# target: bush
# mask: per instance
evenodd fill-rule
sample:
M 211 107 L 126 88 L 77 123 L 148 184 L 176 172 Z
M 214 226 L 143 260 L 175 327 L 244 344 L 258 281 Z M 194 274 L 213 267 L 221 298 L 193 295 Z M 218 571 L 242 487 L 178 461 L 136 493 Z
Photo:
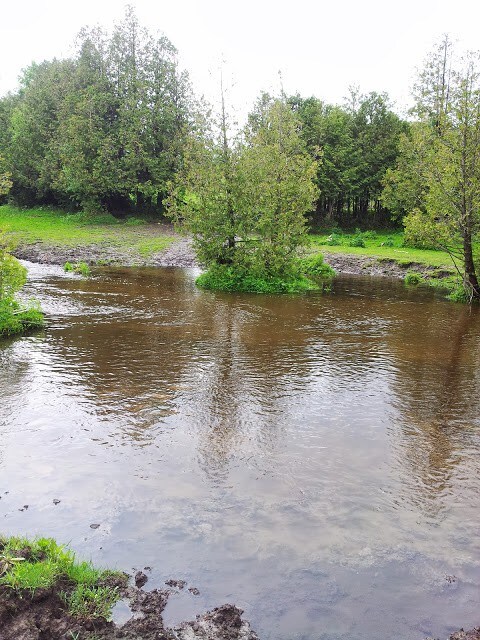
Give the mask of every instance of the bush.
M 332 233 L 326 240 L 326 244 L 330 246 L 336 246 L 341 245 L 341 239 L 340 235 L 336 233 Z
M 404 279 L 405 284 L 409 286 L 415 286 L 425 281 L 423 278 L 419 273 L 415 272 L 407 272 Z
M 91 276 L 91 270 L 87 263 L 83 262 L 80 262 L 73 264 L 67 261 L 64 265 L 64 272 L 71 272 L 76 273 L 85 277 Z
M 355 235 L 350 239 L 349 244 L 350 247 L 365 247 L 365 243 L 364 238 L 362 233 L 356 233 L 356 235 Z
M 454 285 L 451 291 L 447 297 L 450 301 L 460 303 L 470 303 L 470 296 L 463 283 L 459 282 L 455 285 Z
M 394 246 L 394 242 L 393 238 L 389 237 L 387 237 L 385 241 L 381 243 L 381 246 L 389 247 L 393 247 Z
M 32 330 L 38 329 L 44 327 L 44 315 L 38 306 L 31 305 L 31 307 L 21 308 L 18 302 L 11 298 L 0 300 L 0 337 L 4 337 L 22 334 Z
M 320 254 L 316 254 L 303 258 L 299 262 L 299 266 L 301 271 L 304 275 L 325 278 L 330 278 L 335 276 L 335 271 L 331 266 L 324 262 L 324 257 Z
M 231 292 L 245 292 L 269 294 L 286 293 L 299 293 L 318 289 L 317 285 L 306 277 L 302 275 L 292 275 L 288 277 L 269 276 L 262 274 L 255 274 L 247 272 L 241 269 L 225 265 L 215 265 L 196 279 L 196 285 L 204 289 Z

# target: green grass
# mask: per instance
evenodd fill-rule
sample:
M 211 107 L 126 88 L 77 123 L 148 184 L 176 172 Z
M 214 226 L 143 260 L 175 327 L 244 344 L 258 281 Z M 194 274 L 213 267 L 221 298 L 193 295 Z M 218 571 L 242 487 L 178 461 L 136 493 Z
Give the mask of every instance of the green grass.
M 61 211 L 43 208 L 22 209 L 4 204 L 0 209 L 0 230 L 4 230 L 8 239 L 19 245 L 41 242 L 46 245 L 57 247 L 71 247 L 99 245 L 128 249 L 144 258 L 150 257 L 154 253 L 167 247 L 175 238 L 169 235 L 159 234 L 156 228 L 145 224 L 134 224 L 130 221 L 120 222 L 108 214 L 94 217 L 90 217 L 83 214 L 68 214 Z
M 256 275 L 230 266 L 222 265 L 214 265 L 207 271 L 199 276 L 196 281 L 197 286 L 204 289 L 227 292 L 240 292 L 270 294 L 289 293 L 301 293 L 314 290 L 319 290 L 320 288 L 317 284 L 305 276 L 301 275 L 286 277 L 279 277 L 260 275 Z
M 83 584 L 78 584 L 70 594 L 64 593 L 62 595 L 70 613 L 74 616 L 91 619 L 98 618 L 103 618 L 107 620 L 111 618 L 112 609 L 119 597 L 117 589 L 112 589 L 108 587 L 96 586 L 90 586 Z
M 19 335 L 42 328 L 45 324 L 44 319 L 44 315 L 38 307 L 32 305 L 25 308 L 21 307 L 19 303 L 9 298 L 0 301 L 0 338 L 4 338 L 10 336 Z
M 63 585 L 60 594 L 71 615 L 89 618 L 110 618 L 112 607 L 119 598 L 118 587 L 110 587 L 105 583 L 113 576 L 119 581 L 125 583 L 126 575 L 114 572 L 97 570 L 90 562 L 77 562 L 73 552 L 50 538 L 40 538 L 33 540 L 15 537 L 0 538 L 0 584 L 21 593 L 28 592 L 32 593 L 41 588 L 55 588 L 57 583 Z
M 90 268 L 87 263 L 80 261 L 82 262 L 74 263 L 66 262 L 64 265 L 64 272 L 73 272 L 86 277 L 90 276 L 91 272 Z
M 138 242 L 137 247 L 139 253 L 142 257 L 147 258 L 156 253 L 162 251 L 168 247 L 173 240 L 173 238 L 167 237 L 155 237 L 142 240 Z
M 376 257 L 395 261 L 402 265 L 418 264 L 435 267 L 442 267 L 449 271 L 453 269 L 451 260 L 447 253 L 440 251 L 403 247 L 403 233 L 390 231 L 366 232 L 362 234 L 362 239 L 365 246 L 351 246 L 352 242 L 357 244 L 359 236 L 357 233 L 349 234 L 344 233 L 338 234 L 338 230 L 333 234 L 329 232 L 313 234 L 309 236 L 312 249 L 334 253 L 341 253 Z M 333 240 L 334 244 L 330 244 Z

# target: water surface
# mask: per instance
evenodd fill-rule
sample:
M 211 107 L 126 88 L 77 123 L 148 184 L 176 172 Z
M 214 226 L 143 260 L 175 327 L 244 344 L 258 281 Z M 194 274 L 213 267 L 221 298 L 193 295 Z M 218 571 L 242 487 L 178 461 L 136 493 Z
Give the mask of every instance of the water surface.
M 70 543 L 82 557 L 127 570 L 153 567 L 148 586 L 161 586 L 167 578 L 181 578 L 202 591 L 199 597 L 186 593 L 173 597 L 164 616 L 169 624 L 230 600 L 241 606 L 263 640 L 373 640 L 445 637 L 456 628 L 478 626 L 479 555 L 480 311 L 436 300 L 431 292 L 411 291 L 389 279 L 337 278 L 331 295 L 286 296 L 224 295 L 196 290 L 193 271 L 175 269 L 103 270 L 87 281 L 65 274 L 58 268 L 31 265 L 28 292 L 40 300 L 49 317 L 46 332 L 9 341 L 0 346 L 0 529 L 6 533 L 45 534 Z

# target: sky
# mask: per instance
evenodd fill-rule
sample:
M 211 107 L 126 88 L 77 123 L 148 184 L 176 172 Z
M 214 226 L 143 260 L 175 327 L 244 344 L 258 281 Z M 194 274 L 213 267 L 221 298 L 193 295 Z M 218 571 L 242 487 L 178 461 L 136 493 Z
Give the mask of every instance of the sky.
M 180 63 L 190 74 L 196 92 L 214 103 L 219 97 L 219 71 L 222 61 L 230 105 L 242 119 L 262 89 L 277 92 L 280 88 L 279 71 L 284 89 L 289 94 L 297 92 L 304 96 L 314 95 L 328 102 L 341 104 L 350 86 L 358 85 L 363 93 L 387 91 L 400 114 L 410 103 L 410 91 L 417 69 L 443 33 L 449 33 L 461 49 L 480 49 L 480 0 L 405 0 L 398 2 L 383 0 L 245 0 L 234 2 L 230 0 L 150 0 L 131 1 L 142 25 L 153 32 L 162 31 L 178 49 Z M 122 0 L 82 0 L 75 2 L 60 0 L 22 0 L 3 4 L 0 14 L 0 95 L 15 89 L 20 71 L 32 62 L 71 55 L 73 39 L 82 26 L 100 24 L 108 28 L 122 18 L 126 2 Z

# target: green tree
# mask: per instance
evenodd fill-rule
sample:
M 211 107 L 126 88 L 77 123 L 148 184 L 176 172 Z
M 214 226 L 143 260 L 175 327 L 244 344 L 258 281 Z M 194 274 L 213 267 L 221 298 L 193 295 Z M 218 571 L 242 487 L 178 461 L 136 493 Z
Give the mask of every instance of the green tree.
M 209 267 L 215 264 L 231 265 L 238 264 L 239 259 L 236 239 L 247 232 L 244 226 L 244 221 L 238 216 L 238 196 L 239 192 L 238 165 L 242 149 L 238 139 L 230 135 L 230 124 L 225 105 L 225 97 L 222 85 L 221 90 L 221 110 L 216 119 L 208 112 L 198 118 L 196 126 L 189 135 L 185 145 L 182 164 L 170 186 L 170 191 L 165 203 L 169 214 L 176 224 L 192 234 L 195 250 L 200 263 L 204 266 Z
M 4 196 L 8 194 L 11 188 L 12 184 L 11 178 L 11 174 L 4 169 L 4 158 L 0 155 L 0 197 Z
M 287 276 L 295 270 L 299 247 L 306 243 L 306 214 L 312 211 L 318 192 L 315 182 L 318 164 L 308 153 L 301 135 L 301 122 L 286 99 L 282 97 L 270 100 L 263 108 L 262 118 L 256 120 L 252 117 L 245 133 L 246 144 L 239 162 L 239 187 L 238 191 L 239 213 L 249 235 L 243 252 L 252 269 L 268 275 Z
M 405 228 L 407 241 L 435 246 L 448 251 L 462 276 L 465 287 L 471 297 L 480 298 L 480 290 L 473 251 L 474 241 L 480 230 L 480 160 L 478 152 L 480 144 L 480 58 L 478 53 L 470 53 L 460 60 L 455 60 L 449 40 L 445 38 L 428 59 L 416 87 L 416 113 L 418 120 L 412 128 L 412 135 L 402 141 L 402 157 L 396 171 L 389 173 L 386 198 L 396 199 L 397 207 L 406 207 Z M 409 160 L 406 171 L 405 157 Z
M 169 197 L 166 202 L 170 215 L 193 235 L 199 261 L 208 268 L 226 266 L 239 277 L 280 278 L 293 278 L 298 276 L 298 250 L 305 240 L 306 228 L 305 214 L 310 211 L 317 194 L 315 183 L 317 164 L 309 155 L 300 134 L 300 122 L 285 99 L 273 99 L 262 96 L 241 138 L 228 139 L 228 121 L 222 92 L 221 112 L 215 133 L 206 127 L 195 135 L 191 135 L 186 147 L 183 166 L 172 185 Z

